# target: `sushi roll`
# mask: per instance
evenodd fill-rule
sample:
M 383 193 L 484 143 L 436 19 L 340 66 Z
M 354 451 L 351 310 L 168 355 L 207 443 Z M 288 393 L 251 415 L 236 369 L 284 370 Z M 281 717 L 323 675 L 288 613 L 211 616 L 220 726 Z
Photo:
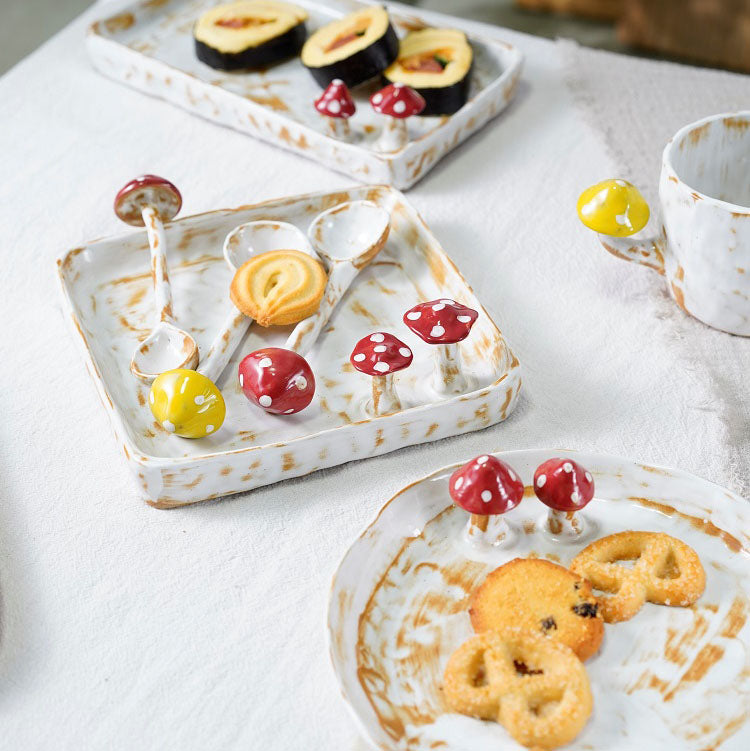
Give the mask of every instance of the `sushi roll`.
M 427 28 L 410 33 L 401 40 L 398 57 L 382 74 L 387 83 L 400 83 L 415 89 L 427 103 L 422 115 L 453 114 L 461 108 L 468 99 L 473 58 L 473 51 L 464 33 L 459 30 Z
M 353 13 L 322 27 L 310 36 L 302 49 L 301 60 L 321 87 L 326 87 L 335 79 L 340 79 L 349 89 L 377 76 L 396 59 L 398 52 L 398 39 L 385 9 L 380 6 L 373 6 Z
M 306 12 L 298 6 L 273 0 L 247 0 L 218 6 L 204 13 L 197 22 L 193 32 L 196 54 L 199 60 L 216 69 L 233 70 L 263 67 L 299 54 L 306 37 Z

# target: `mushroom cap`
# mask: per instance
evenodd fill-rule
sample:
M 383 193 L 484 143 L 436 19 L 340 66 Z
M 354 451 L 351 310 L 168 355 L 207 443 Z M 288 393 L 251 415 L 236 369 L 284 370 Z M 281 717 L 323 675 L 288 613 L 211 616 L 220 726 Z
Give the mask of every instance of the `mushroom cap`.
M 193 370 L 185 369 L 173 369 L 160 374 L 152 383 L 149 395 L 149 406 L 154 416 L 161 426 L 169 432 L 185 438 L 201 438 L 215 433 L 223 424 L 226 413 L 226 406 L 220 390 L 209 378 Z
M 573 512 L 584 508 L 594 497 L 594 482 L 591 473 L 573 460 L 566 458 L 552 458 L 541 464 L 534 473 L 534 490 L 539 500 L 553 510 L 564 512 Z
M 114 210 L 117 216 L 124 222 L 134 226 L 144 226 L 142 215 L 142 210 L 148 206 L 154 207 L 162 221 L 169 221 L 176 216 L 182 205 L 182 196 L 174 184 L 164 178 L 155 175 L 147 174 L 136 178 L 127 183 L 116 195 L 114 203 Z
M 424 98 L 412 88 L 401 83 L 394 83 L 388 85 L 370 97 L 370 102 L 374 110 L 378 113 L 401 119 L 416 115 L 423 111 L 426 105 Z
M 421 303 L 408 310 L 402 318 L 408 328 L 428 344 L 450 344 L 460 342 L 468 336 L 474 323 L 478 317 L 478 312 L 455 301 L 447 298 Z
M 635 234 L 645 227 L 648 222 L 650 214 L 648 204 L 636 186 L 629 182 L 621 179 L 611 179 L 603 181 L 584 190 L 577 201 L 577 210 L 580 221 L 589 228 L 601 234 L 618 237 L 625 237 Z
M 304 357 L 293 351 L 274 347 L 267 347 L 252 352 L 241 361 L 238 368 L 238 379 L 244 395 L 252 402 L 271 414 L 293 414 L 305 409 L 311 402 L 315 392 L 315 380 L 312 370 Z
M 350 361 L 356 370 L 371 376 L 383 376 L 404 369 L 411 364 L 413 357 L 411 349 L 403 342 L 392 334 L 384 332 L 375 332 L 358 341 L 351 354 Z
M 524 485 L 517 473 L 507 464 L 498 458 L 485 454 L 473 459 L 453 473 L 449 480 L 449 492 L 454 503 L 470 513 L 484 516 L 502 514 L 516 507 L 523 499 Z
M 341 79 L 334 79 L 322 93 L 314 102 L 315 109 L 320 113 L 329 117 L 347 119 L 355 113 L 356 108 L 348 89 Z

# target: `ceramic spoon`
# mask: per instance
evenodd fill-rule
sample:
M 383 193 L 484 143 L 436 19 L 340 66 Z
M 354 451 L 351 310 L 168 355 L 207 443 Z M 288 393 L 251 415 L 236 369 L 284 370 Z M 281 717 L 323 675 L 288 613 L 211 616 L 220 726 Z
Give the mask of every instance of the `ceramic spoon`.
M 151 254 L 151 267 L 157 316 L 156 323 L 148 337 L 138 346 L 131 360 L 131 370 L 136 377 L 148 382 L 153 381 L 160 373 L 177 368 L 193 369 L 198 362 L 198 347 L 193 337 L 174 324 L 171 289 L 166 256 L 166 238 L 163 223 L 171 220 L 179 212 L 182 202 L 181 194 L 170 181 L 154 175 L 144 175 L 129 182 L 117 194 L 114 204 L 115 213 L 123 221 L 133 226 L 146 226 Z
M 329 276 L 324 296 L 316 313 L 297 324 L 287 340 L 285 347 L 303 356 L 307 355 L 315 343 L 322 329 L 328 321 L 335 307 L 361 269 L 368 265 L 384 246 L 390 229 L 390 215 L 386 210 L 369 201 L 354 201 L 340 204 L 318 215 L 313 221 L 308 231 L 308 235 L 316 251 L 328 264 Z
M 295 226 L 284 222 L 260 220 L 243 224 L 237 227 L 228 234 L 224 243 L 224 257 L 233 274 L 244 263 L 255 255 L 272 250 L 283 249 L 297 250 L 318 258 L 306 236 Z M 213 341 L 206 355 L 201 361 L 198 371 L 215 382 L 220 376 L 251 325 L 252 320 L 232 305 L 232 309 Z

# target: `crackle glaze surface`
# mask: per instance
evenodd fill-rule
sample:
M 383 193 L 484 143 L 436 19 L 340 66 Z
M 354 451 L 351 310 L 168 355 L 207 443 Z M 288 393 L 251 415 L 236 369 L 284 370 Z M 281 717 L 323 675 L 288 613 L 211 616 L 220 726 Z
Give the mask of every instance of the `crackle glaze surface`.
M 504 109 L 513 97 L 521 74 L 522 56 L 516 48 L 498 39 L 469 37 L 476 55 L 468 104 L 452 116 L 416 117 L 408 119 L 409 139 L 406 147 L 390 153 L 379 152 L 376 143 L 385 123 L 371 108 L 367 99 L 380 86 L 376 82 L 359 87 L 352 93 L 358 110 L 350 120 L 351 143 L 331 137 L 327 118 L 320 115 L 312 104 L 321 91 L 297 57 L 259 72 L 229 73 L 213 69 L 197 60 L 193 50 L 192 27 L 199 15 L 216 3 L 209 0 L 142 0 L 115 15 L 93 24 L 86 43 L 94 66 L 104 74 L 212 120 L 313 159 L 366 183 L 388 183 L 406 189 L 419 180 L 436 162 Z M 309 13 L 308 32 L 363 6 L 354 0 L 298 0 Z M 430 24 L 430 14 L 408 16 L 392 13 L 392 21 L 399 36 Z M 452 25 L 461 29 L 460 19 L 450 20 Z
M 148 502 L 163 508 L 250 489 L 349 461 L 384 453 L 405 446 L 483 428 L 507 418 L 515 405 L 521 385 L 519 364 L 501 334 L 428 228 L 400 193 L 383 185 L 333 193 L 311 194 L 180 219 L 166 226 L 176 320 L 195 338 L 203 356 L 231 310 L 228 290 L 232 275 L 221 253 L 225 235 L 239 224 L 260 219 L 289 222 L 304 232 L 320 212 L 345 201 L 367 199 L 390 211 L 391 229 L 384 249 L 355 279 L 307 358 L 316 375 L 317 389 L 313 403 L 302 413 L 281 418 L 254 408 L 242 394 L 236 375 L 238 363 L 248 353 L 265 346 L 282 346 L 292 327 L 251 327 L 218 382 L 228 406 L 224 427 L 207 438 L 191 441 L 168 434 L 153 418 L 147 404 L 148 387 L 132 377 L 127 366 L 135 345 L 149 333 L 152 315 L 152 295 L 148 247 L 144 230 L 97 242 L 67 252 L 58 261 L 59 276 L 76 335 L 85 347 L 87 365 Z M 470 387 L 463 395 L 445 399 L 427 388 L 434 362 L 432 349 L 412 335 L 400 320 L 404 311 L 420 300 L 451 297 L 481 311 L 472 335 L 460 345 Z M 368 420 L 364 407 L 371 394 L 371 378 L 355 371 L 347 358 L 359 338 L 375 330 L 393 331 L 414 350 L 414 364 L 394 376 L 403 411 Z
M 668 143 L 663 153 L 659 192 L 661 211 L 661 232 L 658 238 L 644 239 L 600 236 L 603 246 L 615 255 L 651 267 L 666 276 L 671 295 L 681 308 L 710 326 L 739 335 L 750 336 L 750 182 L 748 178 L 747 159 L 750 152 L 750 111 L 713 116 L 684 127 Z
M 328 612 L 328 634 L 332 663 L 345 699 L 369 744 L 380 749 L 495 751 L 520 749 L 500 725 L 450 713 L 441 697 L 442 674 L 450 654 L 473 633 L 467 609 L 470 595 L 490 570 L 515 557 L 539 556 L 566 565 L 587 542 L 554 542 L 541 529 L 546 509 L 534 496 L 532 484 L 535 467 L 552 456 L 570 456 L 592 472 L 598 492 L 585 511 L 599 536 L 625 530 L 664 531 L 685 541 L 698 552 L 707 575 L 706 592 L 692 608 L 668 608 L 647 603 L 631 621 L 607 625 L 601 651 L 586 663 L 594 699 L 594 712 L 584 731 L 568 748 L 574 751 L 631 751 L 635 748 L 670 751 L 740 751 L 750 747 L 750 550 L 750 504 L 737 495 L 687 473 L 642 465 L 623 459 L 556 450 L 523 450 L 496 454 L 519 472 L 526 486 L 525 501 L 505 516 L 514 531 L 512 546 L 491 550 L 474 548 L 462 537 L 467 514 L 449 503 L 448 478 L 458 464 L 440 470 L 397 493 L 349 549 L 334 577 Z

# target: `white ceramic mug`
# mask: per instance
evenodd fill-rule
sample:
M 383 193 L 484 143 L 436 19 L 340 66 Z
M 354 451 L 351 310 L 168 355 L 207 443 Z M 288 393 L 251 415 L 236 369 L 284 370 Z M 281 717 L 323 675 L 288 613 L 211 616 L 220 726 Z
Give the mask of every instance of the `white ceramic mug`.
M 672 296 L 685 311 L 712 327 L 735 334 L 750 336 L 750 111 L 712 116 L 683 127 L 664 148 L 659 191 L 662 229 L 658 237 L 643 240 L 599 235 L 602 245 L 616 256 L 645 265 L 666 276 Z

